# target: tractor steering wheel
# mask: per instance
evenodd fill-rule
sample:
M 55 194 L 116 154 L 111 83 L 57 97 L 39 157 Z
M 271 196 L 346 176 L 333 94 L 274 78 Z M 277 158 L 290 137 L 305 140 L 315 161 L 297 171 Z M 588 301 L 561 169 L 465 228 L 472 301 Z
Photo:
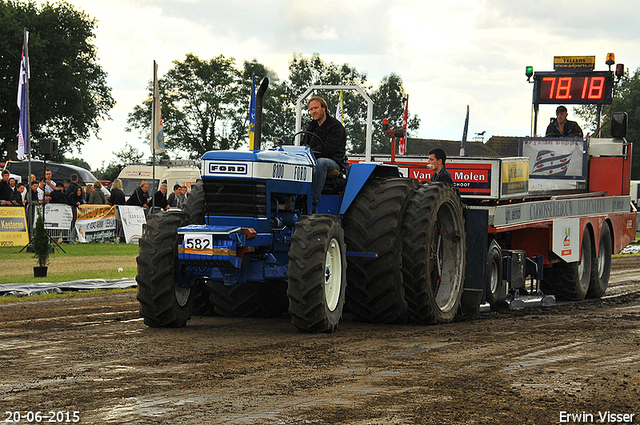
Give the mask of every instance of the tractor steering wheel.
M 319 140 L 323 150 L 324 150 L 324 143 L 320 137 L 316 134 L 312 132 L 304 130 L 302 130 L 295 133 L 292 138 L 292 144 L 295 144 L 295 137 L 301 134 L 308 134 L 312 136 L 312 137 L 316 137 Z M 320 151 L 315 150 L 311 149 L 315 156 L 316 156 L 322 152 Z

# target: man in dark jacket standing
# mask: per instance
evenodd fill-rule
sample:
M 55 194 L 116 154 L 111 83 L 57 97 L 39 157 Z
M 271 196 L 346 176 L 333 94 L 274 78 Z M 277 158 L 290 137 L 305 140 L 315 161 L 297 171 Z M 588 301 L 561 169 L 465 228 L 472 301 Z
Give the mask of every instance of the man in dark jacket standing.
M 140 206 L 144 208 L 148 208 L 148 200 L 149 202 L 148 194 L 149 184 L 144 180 L 139 187 L 134 191 L 126 203 L 128 205 Z
M 450 173 L 446 168 L 445 164 L 446 160 L 446 152 L 441 148 L 433 148 L 429 153 L 428 168 L 435 170 L 436 173 L 432 176 L 431 181 L 434 182 L 441 182 L 448 183 L 453 185 L 452 177 Z
M 317 162 L 315 189 L 313 199 L 314 210 L 318 203 L 328 173 L 335 170 L 339 170 L 347 165 L 345 164 L 346 154 L 346 132 L 343 125 L 336 118 L 332 117 L 328 114 L 328 107 L 326 102 L 322 97 L 314 96 L 308 100 L 309 110 L 313 120 L 308 126 L 306 131 L 314 134 L 306 134 L 302 144 L 310 147 L 315 155 Z

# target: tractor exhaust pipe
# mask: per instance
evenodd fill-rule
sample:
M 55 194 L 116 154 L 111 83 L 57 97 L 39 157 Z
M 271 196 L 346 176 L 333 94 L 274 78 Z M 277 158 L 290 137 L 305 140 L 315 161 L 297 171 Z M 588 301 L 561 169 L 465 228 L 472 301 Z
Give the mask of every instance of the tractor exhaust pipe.
M 265 93 L 269 84 L 269 80 L 266 76 L 262 81 L 258 90 L 256 94 L 255 115 L 254 145 L 254 150 L 261 150 L 261 133 L 262 121 L 263 99 Z

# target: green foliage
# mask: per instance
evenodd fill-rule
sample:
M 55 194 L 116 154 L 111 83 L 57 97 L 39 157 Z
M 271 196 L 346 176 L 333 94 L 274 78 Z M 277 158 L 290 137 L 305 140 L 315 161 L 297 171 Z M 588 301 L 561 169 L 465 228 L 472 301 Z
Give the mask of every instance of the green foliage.
M 115 103 L 111 95 L 111 90 L 106 84 L 106 74 L 99 65 L 93 40 L 96 21 L 84 12 L 63 1 L 38 5 L 34 2 L 0 1 L 0 57 L 2 61 L 0 68 L 0 78 L 3 82 L 0 88 L 0 157 L 15 159 L 17 154 L 17 141 L 19 109 L 15 106 L 24 29 L 29 31 L 29 54 L 31 62 L 31 76 L 29 84 L 30 115 L 32 154 L 38 156 L 38 140 L 45 137 L 59 140 L 59 155 L 49 159 L 61 162 L 65 152 L 81 146 L 91 133 L 96 134 L 99 128 L 99 120 L 108 116 L 108 112 Z
M 615 83 L 615 95 L 612 105 L 608 108 L 602 111 L 602 127 L 600 137 L 611 137 L 611 132 L 610 123 L 613 112 L 627 112 L 628 116 L 628 123 L 626 139 L 634 144 L 640 141 L 640 68 L 638 68 L 632 77 L 627 69 L 623 78 Z M 594 134 L 597 128 L 596 117 L 596 105 L 588 105 L 577 108 L 574 108 L 574 112 L 579 116 L 586 120 L 588 124 L 586 133 Z M 640 179 L 640 149 L 633 148 L 631 178 L 633 179 Z
M 37 218 L 32 241 L 32 245 L 34 252 L 34 258 L 37 258 L 39 267 L 44 267 L 48 265 L 50 252 L 51 249 L 50 240 L 45 228 L 44 219 L 40 208 L 38 208 Z
M 291 143 L 295 130 L 296 104 L 298 97 L 311 85 L 359 85 L 374 101 L 373 152 L 390 152 L 389 138 L 381 132 L 381 120 L 386 117 L 394 127 L 400 127 L 403 118 L 406 95 L 401 78 L 395 74 L 385 77 L 375 91 L 367 81 L 365 74 L 346 64 L 341 65 L 323 61 L 317 53 L 309 57 L 294 55 L 289 67 L 288 80 L 281 81 L 274 72 L 256 61 L 244 62 L 242 72 L 235 69 L 235 60 L 221 55 L 208 61 L 202 60 L 189 53 L 184 62 L 174 61 L 174 66 L 159 82 L 165 138 L 165 143 L 169 150 L 181 149 L 191 153 L 191 158 L 197 158 L 207 151 L 215 149 L 234 149 L 242 145 L 248 146 L 248 129 L 249 109 L 252 75 L 256 74 L 256 86 L 266 77 L 270 77 L 270 85 L 263 102 L 262 148 Z M 367 103 L 356 91 L 347 90 L 343 92 L 344 110 L 344 125 L 347 131 L 349 144 L 348 151 L 352 153 L 364 153 L 365 147 Z M 129 114 L 127 131 L 138 130 L 143 138 L 148 139 L 150 130 L 152 81 L 148 84 L 149 96 Z M 339 99 L 339 91 L 324 90 L 316 94 L 325 98 L 329 106 L 330 114 L 334 115 Z M 418 130 L 420 119 L 415 116 L 409 116 L 409 130 Z M 305 103 L 303 107 L 303 130 L 310 120 Z

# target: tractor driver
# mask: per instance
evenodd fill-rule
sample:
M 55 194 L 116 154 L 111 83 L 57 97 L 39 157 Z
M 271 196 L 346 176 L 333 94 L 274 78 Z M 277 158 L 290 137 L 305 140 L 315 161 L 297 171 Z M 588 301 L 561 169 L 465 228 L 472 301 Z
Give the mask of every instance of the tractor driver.
M 332 172 L 339 171 L 346 166 L 346 132 L 340 121 L 329 115 L 326 101 L 322 97 L 314 96 L 308 100 L 309 111 L 313 120 L 308 126 L 302 144 L 311 148 L 317 160 L 316 175 L 316 180 L 313 198 L 313 210 L 315 212 L 327 175 Z

